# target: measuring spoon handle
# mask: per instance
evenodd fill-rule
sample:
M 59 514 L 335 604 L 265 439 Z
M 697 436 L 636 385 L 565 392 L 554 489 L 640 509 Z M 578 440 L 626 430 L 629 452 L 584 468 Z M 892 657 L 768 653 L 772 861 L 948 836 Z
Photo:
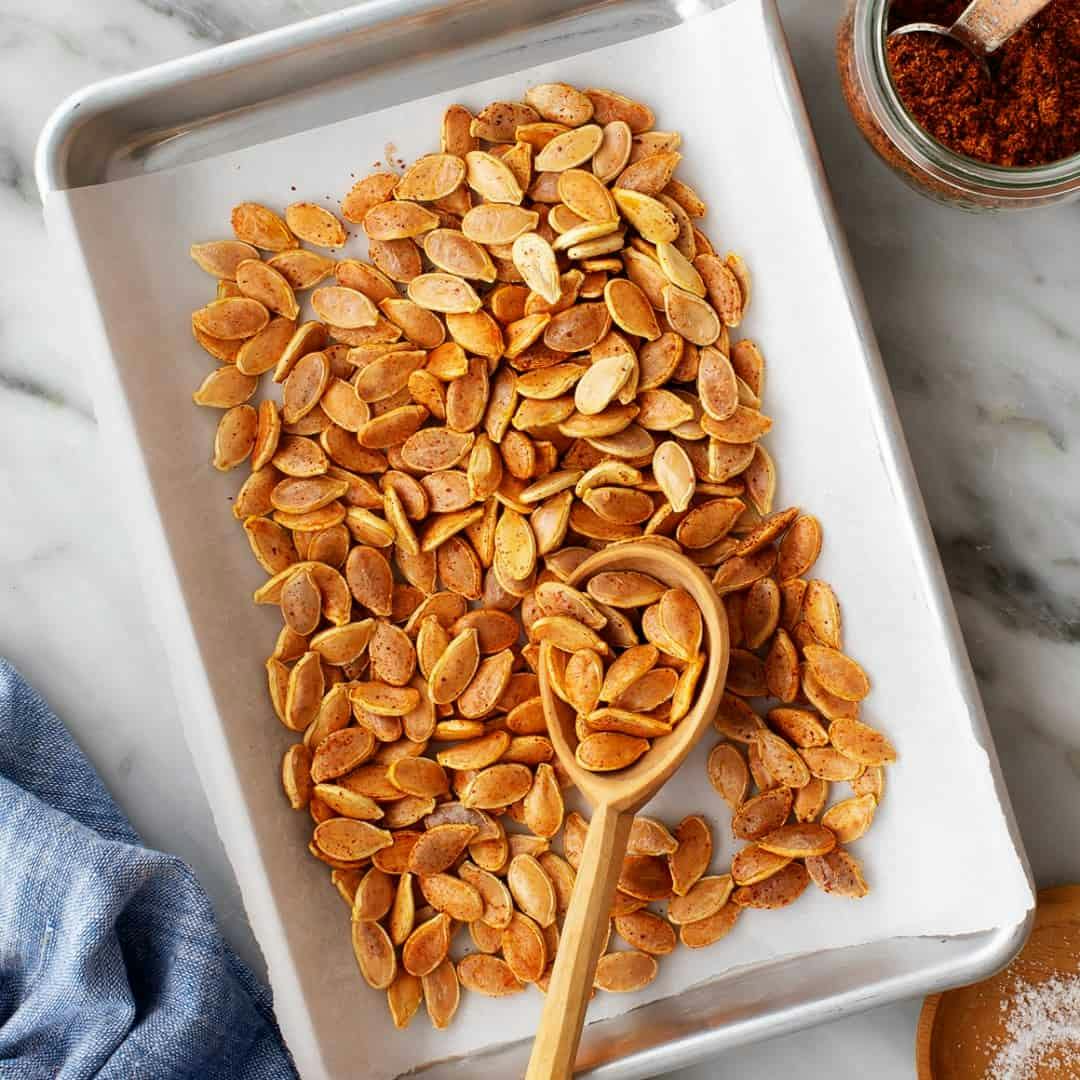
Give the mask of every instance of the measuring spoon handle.
M 985 58 L 997 50 L 1002 44 L 1048 4 L 1050 0 L 973 0 L 951 27 L 951 34 L 962 42 L 973 52 Z
M 581 856 L 570 903 L 561 933 L 558 949 L 525 1080 L 570 1080 L 598 961 L 606 936 L 612 903 L 634 815 L 601 804 L 594 809 Z

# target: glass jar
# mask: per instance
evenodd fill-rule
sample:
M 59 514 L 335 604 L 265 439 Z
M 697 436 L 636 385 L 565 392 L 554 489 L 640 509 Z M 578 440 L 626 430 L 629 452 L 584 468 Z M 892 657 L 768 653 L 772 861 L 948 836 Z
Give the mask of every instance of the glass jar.
M 954 152 L 927 133 L 907 112 L 892 83 L 885 46 L 890 0 L 850 0 L 838 32 L 837 55 L 843 93 L 859 129 L 876 152 L 902 178 L 919 191 L 942 202 L 972 210 L 1024 209 L 1066 201 L 1080 196 L 1080 154 L 1045 165 L 1028 167 L 1005 167 L 984 163 Z

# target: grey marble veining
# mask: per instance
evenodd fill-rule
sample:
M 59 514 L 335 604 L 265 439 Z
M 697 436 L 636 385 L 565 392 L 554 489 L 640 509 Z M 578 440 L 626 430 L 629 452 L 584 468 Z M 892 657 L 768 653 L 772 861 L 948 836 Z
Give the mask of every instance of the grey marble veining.
M 973 217 L 932 204 L 897 182 L 864 146 L 841 101 L 832 52 L 840 0 L 780 0 L 785 22 L 841 217 L 846 227 L 1036 876 L 1045 885 L 1080 879 L 1080 849 L 1061 840 L 1080 831 L 1080 424 L 1080 204 L 1010 217 Z M 185 744 L 168 686 L 166 659 L 151 627 L 152 603 L 140 590 L 124 525 L 79 368 L 79 335 L 66 311 L 63 275 L 46 245 L 31 163 L 37 131 L 59 99 L 88 82 L 343 6 L 327 0 L 0 0 L 0 232 L 6 257 L 0 310 L 0 649 L 39 686 L 70 726 L 146 839 L 189 860 L 212 893 L 225 929 L 247 960 L 261 963 Z M 909 1003 L 725 1056 L 723 1061 L 679 1074 L 686 1080 L 745 1075 L 856 1076 L 869 1061 L 882 1080 L 913 1076 L 912 1049 L 918 1003 Z M 828 363 L 808 342 L 806 363 Z

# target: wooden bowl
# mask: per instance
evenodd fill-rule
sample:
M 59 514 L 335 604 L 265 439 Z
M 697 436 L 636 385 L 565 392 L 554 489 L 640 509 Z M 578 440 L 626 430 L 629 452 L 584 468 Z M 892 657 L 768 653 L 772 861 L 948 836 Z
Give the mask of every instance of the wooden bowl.
M 1006 1028 L 1010 1018 L 1017 983 L 1037 985 L 1055 977 L 1074 978 L 1080 973 L 1080 885 L 1069 885 L 1040 890 L 1033 928 L 1027 944 L 1007 968 L 982 982 L 927 997 L 921 1013 L 916 1035 L 916 1061 L 918 1080 L 983 1080 L 995 1075 L 992 1065 L 999 1049 L 1008 1043 Z M 1064 1080 L 1068 1076 L 1080 1075 L 1080 1067 L 1064 1066 L 1047 1052 L 1029 1075 L 1035 1080 Z M 1080 1031 L 1076 1031 L 1077 1053 L 1080 1057 Z

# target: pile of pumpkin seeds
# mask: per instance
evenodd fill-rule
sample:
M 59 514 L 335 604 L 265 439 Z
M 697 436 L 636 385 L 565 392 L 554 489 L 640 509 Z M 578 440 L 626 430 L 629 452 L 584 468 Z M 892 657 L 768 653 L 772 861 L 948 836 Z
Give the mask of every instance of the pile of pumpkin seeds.
M 773 425 L 762 409 L 766 362 L 752 339 L 730 340 L 751 300 L 751 274 L 738 254 L 719 255 L 699 226 L 706 204 L 675 172 L 681 160 L 679 133 L 656 129 L 651 109 L 616 92 L 555 83 L 530 87 L 522 101 L 446 110 L 439 153 L 359 179 L 334 212 L 308 201 L 277 211 L 249 202 L 232 209 L 233 239 L 194 244 L 191 257 L 218 281 L 217 297 L 191 316 L 195 341 L 219 363 L 194 394 L 195 403 L 223 410 L 212 457 L 217 469 L 251 468 L 233 507 L 267 579 L 254 600 L 279 606 L 284 623 L 265 669 L 277 719 L 300 738 L 285 751 L 281 775 L 290 804 L 314 819 L 310 848 L 351 910 L 352 945 L 364 980 L 386 993 L 394 1024 L 404 1028 L 423 1002 L 435 1027 L 447 1026 L 464 987 L 494 997 L 546 986 L 587 823 L 563 804 L 567 784 L 548 741 L 536 674 L 542 640 L 552 642 L 552 685 L 581 706 L 583 674 L 598 691 L 580 720 L 581 748 L 607 724 L 671 725 L 692 694 L 700 631 L 678 597 L 653 596 L 628 615 L 623 583 L 593 579 L 582 592 L 566 582 L 594 548 L 644 537 L 682 552 L 711 573 L 731 625 L 731 667 L 707 771 L 744 845 L 726 873 L 711 875 L 712 827 L 696 813 L 671 828 L 646 816 L 636 819 L 612 914 L 617 946 L 601 957 L 595 985 L 610 992 L 641 989 L 677 942 L 696 949 L 723 938 L 744 909 L 786 907 L 812 882 L 828 893 L 861 898 L 868 889 L 848 847 L 870 827 L 894 751 L 886 737 L 858 719 L 870 681 L 843 649 L 839 605 L 829 584 L 809 577 L 822 545 L 819 521 L 793 507 L 774 511 L 775 468 L 760 440 Z M 369 260 L 335 257 L 353 224 L 368 237 Z M 251 403 L 267 372 L 282 394 Z M 468 926 L 468 956 L 451 958 L 455 933 Z

